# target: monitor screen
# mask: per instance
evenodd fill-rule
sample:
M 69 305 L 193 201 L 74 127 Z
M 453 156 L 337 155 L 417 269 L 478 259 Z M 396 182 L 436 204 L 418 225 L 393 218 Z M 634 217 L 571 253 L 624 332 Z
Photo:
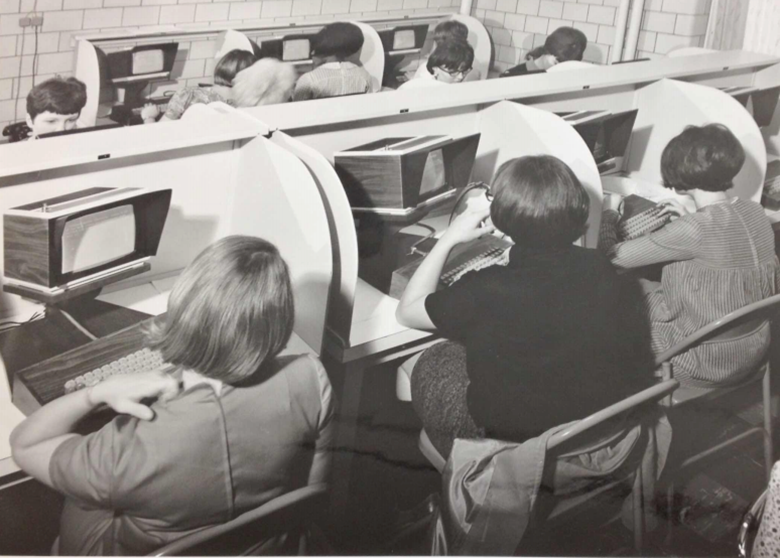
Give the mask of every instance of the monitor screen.
M 420 185 L 419 196 L 418 200 L 423 201 L 439 193 L 442 189 L 446 187 L 446 176 L 444 162 L 443 149 L 437 149 L 428 153 Z
M 395 31 L 393 38 L 393 50 L 402 50 L 415 48 L 415 33 L 413 29 L 403 29 Z
M 136 51 L 132 53 L 132 75 L 139 75 L 152 73 L 156 73 L 164 71 L 164 54 L 162 50 L 146 50 Z
M 283 41 L 282 56 L 282 61 L 296 61 L 309 59 L 311 51 L 310 42 L 308 38 L 303 38 L 299 39 L 288 39 Z
M 755 92 L 751 95 L 752 103 L 752 111 L 754 119 L 759 127 L 770 126 L 780 95 L 780 87 L 774 87 Z
M 62 265 L 61 273 L 79 273 L 119 259 L 135 252 L 136 222 L 132 204 L 127 204 L 73 218 L 66 222 L 62 235 Z

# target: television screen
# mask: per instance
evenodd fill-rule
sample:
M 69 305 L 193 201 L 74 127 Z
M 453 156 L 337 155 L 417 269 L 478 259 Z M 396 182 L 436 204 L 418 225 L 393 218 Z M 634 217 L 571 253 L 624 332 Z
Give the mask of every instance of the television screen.
M 128 204 L 73 218 L 66 222 L 62 235 L 62 266 L 61 273 L 79 273 L 119 259 L 135 252 L 136 224 L 133 206 Z
M 415 33 L 413 29 L 404 29 L 395 31 L 393 38 L 393 50 L 398 50 L 411 49 L 415 48 Z
M 421 181 L 419 193 L 419 201 L 424 201 L 430 197 L 437 194 L 446 184 L 446 179 L 443 152 L 441 148 L 428 153 Z
M 141 50 L 132 53 L 132 75 L 139 75 L 151 73 L 158 73 L 164 71 L 164 54 L 162 50 Z
M 304 38 L 302 39 L 295 39 L 285 40 L 283 44 L 282 61 L 291 61 L 306 60 L 310 58 L 311 49 L 309 39 Z

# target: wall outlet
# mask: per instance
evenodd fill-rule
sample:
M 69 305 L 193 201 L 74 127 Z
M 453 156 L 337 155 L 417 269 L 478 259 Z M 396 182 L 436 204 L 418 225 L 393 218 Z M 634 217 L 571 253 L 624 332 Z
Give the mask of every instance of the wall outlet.
M 19 23 L 20 27 L 24 28 L 32 26 L 33 27 L 38 27 L 43 25 L 43 15 L 37 15 L 39 16 L 25 17 L 20 18 Z

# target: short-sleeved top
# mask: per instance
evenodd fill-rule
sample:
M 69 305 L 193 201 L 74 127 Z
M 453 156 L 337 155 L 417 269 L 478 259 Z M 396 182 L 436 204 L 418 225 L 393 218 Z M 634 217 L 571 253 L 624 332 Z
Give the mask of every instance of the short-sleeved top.
M 186 110 L 193 104 L 208 104 L 214 102 L 227 102 L 224 98 L 211 88 L 204 88 L 193 86 L 189 86 L 175 93 L 168 102 L 167 108 L 164 116 L 172 120 L 176 120 L 180 119 Z
M 293 94 L 293 101 L 297 101 L 366 93 L 370 91 L 370 76 L 364 68 L 348 61 L 326 63 L 303 75 L 297 81 Z
M 494 266 L 466 274 L 450 287 L 429 295 L 425 302 L 427 312 L 440 334 L 465 344 L 469 385 L 467 394 L 469 411 L 477 425 L 485 428 L 488 437 L 521 442 L 534 437 L 555 426 L 582 418 L 647 387 L 652 380 L 652 358 L 647 340 L 647 327 L 637 310 L 639 295 L 628 277 L 619 277 L 604 255 L 594 250 L 573 246 L 554 252 L 534 252 L 513 246 L 507 266 Z
M 54 451 L 49 469 L 54 488 L 67 495 L 60 531 L 60 553 L 67 555 L 143 555 L 204 526 L 221 524 L 307 483 L 324 481 L 327 470 L 311 471 L 313 461 L 321 465 L 331 437 L 332 407 L 330 385 L 320 362 L 311 356 L 278 357 L 271 368 L 239 386 L 223 385 L 218 395 L 209 384 L 197 384 L 170 401 L 154 403 L 155 420 L 143 421 L 123 414 L 95 433 L 68 439 Z

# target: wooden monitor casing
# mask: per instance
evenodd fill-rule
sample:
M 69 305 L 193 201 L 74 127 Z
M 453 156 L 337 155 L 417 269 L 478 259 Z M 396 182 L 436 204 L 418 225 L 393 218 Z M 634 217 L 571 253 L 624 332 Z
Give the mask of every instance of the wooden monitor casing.
M 369 209 L 396 209 L 400 210 L 417 207 L 420 202 L 420 187 L 424 169 L 429 153 L 441 149 L 443 154 L 445 177 L 445 182 L 451 191 L 466 186 L 470 177 L 481 135 L 477 133 L 455 139 L 450 139 L 427 145 L 410 152 L 377 150 L 375 155 L 368 155 L 353 147 L 354 155 L 347 151 L 334 154 L 334 162 L 336 170 L 353 208 Z M 405 138 L 387 139 L 390 143 L 400 141 Z

